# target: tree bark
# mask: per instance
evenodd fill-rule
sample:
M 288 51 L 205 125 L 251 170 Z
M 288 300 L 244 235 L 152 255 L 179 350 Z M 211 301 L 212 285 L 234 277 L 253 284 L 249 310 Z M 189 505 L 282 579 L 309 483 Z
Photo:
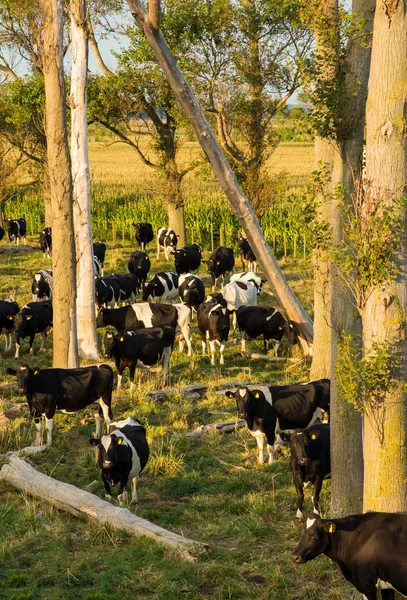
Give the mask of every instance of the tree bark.
M 312 322 L 298 301 L 281 271 L 265 239 L 258 221 L 247 199 L 238 185 L 236 178 L 220 148 L 206 119 L 191 89 L 185 80 L 174 59 L 160 31 L 153 29 L 141 0 L 128 0 L 128 4 L 137 24 L 142 30 L 156 57 L 158 63 L 163 70 L 169 83 L 198 137 L 199 142 L 209 161 L 218 180 L 231 204 L 233 210 L 246 234 L 252 248 L 274 293 L 288 318 L 296 322 L 297 328 L 301 334 L 300 341 L 304 352 L 308 355 L 313 337 L 313 331 Z
M 67 130 L 65 91 L 63 67 L 63 13 L 62 0 L 41 0 L 43 19 L 43 69 L 46 99 L 46 126 L 47 150 L 52 210 L 53 247 L 52 260 L 54 285 L 53 292 L 53 367 L 70 368 L 79 365 L 76 328 L 76 271 L 72 197 L 72 182 Z
M 93 270 L 93 258 L 90 187 L 90 172 L 88 150 L 87 104 L 86 97 L 88 57 L 88 43 L 86 25 L 86 0 L 71 0 L 70 4 L 71 12 L 71 47 L 72 59 L 70 103 L 71 107 L 71 148 L 75 233 L 77 264 L 77 297 L 76 302 L 79 357 L 90 360 L 98 360 L 98 344 L 96 326 L 95 299 L 95 288 Z
M 395 369 L 394 377 L 399 384 L 387 391 L 382 407 L 382 418 L 378 424 L 371 418 L 365 418 L 363 443 L 365 462 L 364 485 L 364 511 L 373 510 L 394 512 L 407 510 L 407 403 L 404 383 L 407 375 L 406 313 L 407 309 L 407 236 L 405 228 L 400 250 L 395 258 L 400 265 L 400 272 L 396 280 L 386 285 L 374 288 L 362 313 L 364 353 L 366 357 L 374 342 L 389 344 L 391 349 L 399 358 L 399 364 Z M 367 188 L 365 204 L 366 219 L 380 202 L 396 209 L 395 201 L 406 194 L 407 170 L 407 139 L 405 133 L 405 122 L 407 102 L 407 14 L 404 2 L 379 0 L 376 7 L 366 118 L 366 170 Z M 404 207 L 403 218 L 406 222 L 406 211 Z
M 185 227 L 184 208 L 184 204 L 177 205 L 172 202 L 168 202 L 167 207 L 169 224 L 169 228 L 173 229 L 179 236 L 178 241 L 178 248 L 185 247 L 187 244 L 186 232 Z

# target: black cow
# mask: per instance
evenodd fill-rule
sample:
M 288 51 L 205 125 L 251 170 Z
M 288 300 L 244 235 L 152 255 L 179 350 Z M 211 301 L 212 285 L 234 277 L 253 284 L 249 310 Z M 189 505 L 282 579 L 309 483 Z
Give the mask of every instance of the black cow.
M 342 518 L 326 520 L 314 515 L 303 522 L 304 529 L 299 543 L 292 556 L 293 561 L 298 564 L 306 563 L 322 554 L 324 554 L 337 563 L 344 577 L 368 600 L 376 600 L 380 589 L 382 600 L 395 600 L 395 591 L 407 597 L 407 563 L 405 555 L 405 546 L 407 538 L 407 515 L 395 513 L 369 512 L 365 514 L 353 515 Z
M 303 518 L 304 485 L 310 483 L 314 485 L 313 501 L 314 507 L 314 513 L 319 514 L 319 497 L 324 479 L 330 477 L 331 470 L 330 461 L 330 428 L 329 424 L 316 423 L 305 429 L 295 429 L 292 433 L 282 431 L 279 436 L 285 441 L 290 443 L 291 453 L 291 460 L 290 462 L 297 494 L 298 502 L 297 518 Z
M 107 333 L 103 340 L 104 357 L 114 357 L 116 367 L 118 371 L 118 382 L 117 389 L 121 388 L 122 373 L 128 366 L 130 373 L 131 390 L 133 388 L 135 371 L 138 362 L 147 367 L 161 363 L 163 371 L 162 385 L 165 385 L 171 354 L 175 339 L 175 329 L 171 327 L 154 327 L 156 328 L 134 329 L 130 329 L 124 330 L 117 334 Z
M 94 242 L 93 245 L 93 254 L 97 259 L 100 266 L 100 268 L 102 276 L 104 275 L 104 264 L 106 256 L 106 253 L 107 247 L 105 243 L 98 241 L 100 242 Z
M 217 281 L 222 275 L 222 283 L 224 284 L 225 280 L 225 276 L 233 271 L 235 262 L 232 249 L 221 246 L 214 251 L 208 261 L 208 270 L 212 279 L 212 291 L 214 291 L 216 286 Z
M 148 256 L 145 252 L 137 251 L 132 254 L 128 263 L 128 268 L 129 272 L 136 276 L 137 280 L 137 292 L 140 292 L 142 288 L 146 283 L 147 277 L 151 267 L 151 262 Z
M 40 246 L 43 253 L 45 259 L 46 257 L 49 258 L 51 257 L 52 247 L 52 229 L 51 227 L 47 227 L 45 228 L 40 233 Z
M 20 238 L 24 238 L 24 244 L 26 244 L 26 220 L 23 218 L 15 220 L 9 218 L 7 219 L 8 227 L 8 235 L 11 244 L 14 240 L 17 246 L 18 244 L 19 246 Z
M 5 232 L 4 228 L 0 226 L 0 241 L 4 238 Z
M 137 287 L 137 279 L 135 275 L 131 274 L 114 274 L 104 278 L 107 283 L 110 281 L 115 280 L 119 283 L 120 295 L 119 297 L 120 301 L 133 303 L 136 299 Z
M 169 228 L 160 228 L 157 233 L 157 258 L 159 258 L 160 248 L 164 250 L 166 260 L 169 260 L 170 252 L 176 250 L 179 236 L 175 232 L 175 231 Z
M 215 352 L 216 344 L 218 344 L 220 349 L 220 365 L 224 365 L 224 349 L 228 338 L 230 327 L 230 318 L 228 309 L 218 303 L 210 302 L 200 303 L 197 312 L 198 327 L 200 331 L 202 342 L 202 350 L 203 356 L 205 356 L 207 340 L 209 341 L 211 356 L 211 366 L 215 366 Z
M 203 283 L 199 276 L 188 273 L 187 274 L 181 275 L 179 279 L 179 294 L 183 303 L 192 308 L 198 309 L 199 305 L 203 303 L 205 298 L 205 291 Z
M 39 353 L 43 350 L 46 338 L 46 333 L 51 329 L 53 314 L 51 301 L 45 299 L 45 301 L 29 303 L 22 308 L 15 318 L 16 353 L 15 358 L 19 358 L 20 340 L 29 337 L 30 354 L 33 354 L 33 344 L 36 333 L 41 333 L 42 341 Z
M 154 235 L 152 225 L 146 222 L 144 223 L 136 223 L 138 224 L 133 223 L 133 227 L 135 227 L 135 236 L 137 240 L 142 251 L 144 251 L 147 244 L 154 239 Z
M 273 454 L 276 449 L 274 445 L 278 433 L 283 430 L 309 427 L 315 421 L 322 416 L 322 410 L 329 411 L 329 380 L 321 380 L 303 384 L 299 384 L 280 386 L 262 386 L 257 389 L 250 389 L 246 387 L 239 387 L 235 392 L 227 391 L 225 396 L 235 399 L 239 418 L 245 419 L 251 434 L 256 438 L 259 451 L 259 462 L 264 463 L 264 445 L 266 441 L 269 455 L 269 464 L 273 464 Z
M 149 448 L 145 428 L 131 418 L 109 424 L 111 432 L 100 439 L 91 438 L 90 444 L 98 447 L 98 463 L 101 469 L 103 482 L 105 489 L 105 497 L 109 502 L 111 498 L 111 487 L 119 483 L 118 500 L 122 507 L 127 501 L 127 492 L 126 488 L 129 477 L 132 481 L 132 494 L 131 503 L 138 502 L 136 485 L 137 479 L 147 463 L 149 456 Z
M 168 272 L 159 272 L 152 278 L 148 284 L 144 285 L 142 298 L 144 302 L 150 299 L 152 302 L 163 303 L 167 300 L 172 300 L 178 297 L 178 290 L 179 280 L 178 275 Z
M 18 387 L 20 392 L 25 394 L 31 414 L 35 421 L 37 430 L 36 446 L 42 444 L 42 416 L 45 416 L 47 435 L 47 445 L 51 447 L 54 414 L 59 412 L 71 414 L 89 407 L 93 407 L 96 421 L 96 437 L 101 437 L 101 416 L 103 416 L 108 426 L 112 418 L 111 403 L 113 383 L 113 372 L 110 366 L 104 364 L 97 366 L 69 369 L 32 369 L 27 365 L 22 365 L 16 369 L 7 369 L 8 374 L 17 376 Z
M 253 252 L 247 239 L 241 237 L 238 241 L 238 248 L 242 264 L 243 271 L 245 271 L 245 263 L 248 262 L 247 270 L 256 273 L 256 266 L 257 266 L 256 262 L 257 260 L 255 255 Z
M 19 307 L 18 303 L 10 299 L 6 300 L 0 300 L 0 334 L 4 334 L 5 338 L 5 352 L 11 350 L 12 342 L 12 335 L 14 331 L 14 327 L 15 317 L 19 311 Z
M 32 283 L 32 297 L 33 303 L 40 300 L 51 299 L 52 296 L 53 280 L 52 270 L 48 269 L 44 269 L 32 275 L 33 282 Z
M 268 353 L 268 344 L 270 339 L 276 340 L 274 351 L 274 355 L 277 356 L 279 346 L 284 335 L 291 344 L 297 344 L 297 339 L 293 325 L 288 321 L 286 321 L 280 312 L 276 309 L 270 307 L 258 306 L 242 306 L 237 309 L 237 325 L 240 331 L 241 337 L 241 351 L 243 355 L 246 351 L 246 341 L 263 338 L 264 344 L 264 354 Z
M 175 269 L 178 275 L 192 272 L 190 271 L 199 270 L 199 268 L 201 263 L 202 249 L 198 244 L 192 244 L 192 245 L 176 250 L 172 253 L 174 254 Z
M 108 277 L 104 278 L 96 277 L 95 282 L 95 289 L 96 303 L 98 308 L 110 306 L 117 306 L 120 299 L 120 285 L 117 279 L 113 277 Z

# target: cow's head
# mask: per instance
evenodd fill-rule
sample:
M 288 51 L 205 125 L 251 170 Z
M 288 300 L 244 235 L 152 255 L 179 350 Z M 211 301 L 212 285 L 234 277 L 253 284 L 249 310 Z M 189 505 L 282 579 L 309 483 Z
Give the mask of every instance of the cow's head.
M 229 398 L 234 398 L 236 402 L 237 411 L 239 418 L 247 420 L 251 419 L 255 416 L 259 418 L 265 418 L 269 404 L 266 400 L 264 394 L 261 390 L 251 390 L 246 387 L 238 387 L 235 392 L 227 391 L 225 395 Z
M 298 341 L 296 333 L 294 324 L 290 321 L 286 321 L 283 326 L 283 328 L 284 334 L 290 343 L 294 345 L 298 343 Z
M 246 238 L 240 237 L 238 241 L 238 249 L 243 252 L 247 250 L 250 247 L 248 242 Z
M 175 266 L 182 266 L 183 260 L 186 256 L 186 250 L 182 248 L 183 249 L 176 249 L 170 253 L 174 255 L 174 260 Z
M 222 270 L 220 261 L 215 259 L 216 258 L 211 257 L 208 261 L 208 269 L 209 273 L 213 273 L 213 274 L 216 278 L 220 276 L 222 274 Z
M 126 438 L 112 432 L 111 434 L 102 436 L 101 439 L 92 438 L 89 440 L 91 445 L 98 447 L 98 462 L 101 469 L 109 471 L 106 474 L 109 481 L 113 486 L 117 484 L 123 476 L 122 469 L 118 469 L 118 467 L 128 466 L 129 472 L 131 468 L 131 463 L 129 459 L 131 458 L 131 451 L 126 442 Z
M 219 304 L 225 308 L 227 307 L 227 302 L 224 298 L 222 294 L 223 293 L 218 292 L 220 293 L 208 295 L 206 299 L 206 302 L 210 302 L 212 303 Z
M 305 563 L 315 558 L 321 554 L 326 552 L 332 545 L 332 538 L 337 527 L 333 521 L 322 519 L 317 514 L 313 514 L 307 519 L 301 519 L 302 535 L 297 547 L 293 553 L 291 558 L 295 563 L 300 564 Z
M 97 327 L 104 327 L 106 323 L 108 313 L 109 309 L 103 308 L 102 308 L 98 311 L 97 315 L 96 322 Z
M 309 453 L 309 445 L 320 436 L 320 431 L 317 429 L 307 432 L 300 429 L 296 429 L 292 432 L 284 431 L 280 432 L 280 437 L 285 441 L 290 443 L 292 455 L 300 466 L 308 466 L 310 462 Z
M 114 349 L 116 345 L 116 340 L 115 335 L 114 333 L 110 331 L 104 337 L 102 342 L 103 352 L 103 357 L 108 358 L 112 356 Z
M 213 307 L 209 311 L 208 316 L 209 326 L 209 330 L 216 334 L 214 338 L 221 342 L 227 342 L 230 328 L 230 312 L 226 307 L 219 303 L 213 303 Z
M 28 310 L 23 310 L 16 315 L 14 323 L 15 325 L 15 335 L 24 338 L 31 334 L 34 329 L 35 332 L 35 318 L 33 314 Z
M 32 375 L 36 375 L 39 373 L 39 369 L 31 369 L 26 363 L 25 365 L 21 365 L 16 369 L 9 368 L 6 370 L 7 374 L 17 377 L 17 381 L 18 391 L 21 393 L 25 393 L 27 390 L 27 383 L 29 379 Z
M 148 284 L 144 284 L 143 289 L 142 299 L 145 303 L 150 297 L 152 302 L 157 302 L 156 298 L 161 297 L 164 292 L 164 288 L 163 285 L 157 277 L 153 277 L 153 278 Z

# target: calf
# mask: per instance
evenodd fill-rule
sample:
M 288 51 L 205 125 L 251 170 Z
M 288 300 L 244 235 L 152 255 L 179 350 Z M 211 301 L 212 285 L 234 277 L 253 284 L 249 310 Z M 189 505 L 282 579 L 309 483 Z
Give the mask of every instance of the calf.
M 0 241 L 4 238 L 5 232 L 4 228 L 0 226 Z
M 51 301 L 47 300 L 45 301 L 29 303 L 22 308 L 15 318 L 16 353 L 14 358 L 19 358 L 20 340 L 29 337 L 30 354 L 33 354 L 33 344 L 36 333 L 41 333 L 42 341 L 39 353 L 43 350 L 46 338 L 46 333 L 51 329 L 53 314 Z
M 259 462 L 264 463 L 264 447 L 266 440 L 269 456 L 269 464 L 273 464 L 273 454 L 278 444 L 274 446 L 278 433 L 283 430 L 309 427 L 315 421 L 322 416 L 322 410 L 329 410 L 329 390 L 325 384 L 327 380 L 323 380 L 303 384 L 298 384 L 282 386 L 263 386 L 258 389 L 252 390 L 246 387 L 239 387 L 235 392 L 227 391 L 225 396 L 235 399 L 239 418 L 245 419 L 251 434 L 256 438 L 259 451 Z
M 98 461 L 105 490 L 105 497 L 109 502 L 111 498 L 111 486 L 115 486 L 119 483 L 118 499 L 120 507 L 127 503 L 127 484 L 130 477 L 132 484 L 132 492 L 131 503 L 138 502 L 136 486 L 137 480 L 147 463 L 149 456 L 149 446 L 147 441 L 145 428 L 128 416 L 127 419 L 110 424 L 110 433 L 100 438 L 91 438 L 90 444 L 98 447 Z
M 175 339 L 175 329 L 171 327 L 154 327 L 156 328 L 132 329 L 124 330 L 118 334 L 107 333 L 103 341 L 104 357 L 114 357 L 116 367 L 118 371 L 118 382 L 117 389 L 121 389 L 122 374 L 125 369 L 129 367 L 130 375 L 131 389 L 133 388 L 135 371 L 136 367 L 141 365 L 148 367 L 161 363 L 163 371 L 162 384 L 164 387 L 168 371 L 171 354 Z
M 297 344 L 297 339 L 293 324 L 285 320 L 281 313 L 276 309 L 270 307 L 256 306 L 242 306 L 237 309 L 236 315 L 237 319 L 237 325 L 241 335 L 241 351 L 244 355 L 246 351 L 246 341 L 263 338 L 264 344 L 264 354 L 268 353 L 268 344 L 270 339 L 276 340 L 274 354 L 277 358 L 278 349 L 281 343 L 281 339 L 285 335 L 288 341 L 292 344 Z
M 5 352 L 11 350 L 12 342 L 12 335 L 14 331 L 14 327 L 15 317 L 19 311 L 19 305 L 14 301 L 10 299 L 6 300 L 0 300 L 0 334 L 4 334 L 5 338 Z
M 224 285 L 225 276 L 234 270 L 234 258 L 232 249 L 221 246 L 214 251 L 208 261 L 208 270 L 212 279 L 212 291 L 214 291 L 216 286 L 217 281 L 221 276 Z
M 236 311 L 242 306 L 257 306 L 258 290 L 257 285 L 251 282 L 235 281 L 225 285 L 221 290 L 221 294 L 225 301 L 228 309 L 233 315 L 233 321 L 234 331 L 236 328 L 237 320 Z
M 89 407 L 93 408 L 96 421 L 96 437 L 101 437 L 101 416 L 103 416 L 108 426 L 112 418 L 111 403 L 113 383 L 113 372 L 110 366 L 104 364 L 97 366 L 69 369 L 32 369 L 27 365 L 22 365 L 16 369 L 7 369 L 8 375 L 16 375 L 19 392 L 25 394 L 31 415 L 35 421 L 37 432 L 36 445 L 42 445 L 42 416 L 45 416 L 47 435 L 47 445 L 51 447 L 52 441 L 53 420 L 55 413 L 72 414 Z
M 211 356 L 211 366 L 215 366 L 215 353 L 216 343 L 220 348 L 220 365 L 224 365 L 224 349 L 229 336 L 230 325 L 229 310 L 218 303 L 210 302 L 205 302 L 200 305 L 197 311 L 198 325 L 201 334 L 202 342 L 202 350 L 203 356 L 205 356 L 206 346 L 206 342 L 209 341 Z
M 146 250 L 145 249 L 146 245 L 154 239 L 154 235 L 152 225 L 149 223 L 136 223 L 138 224 L 133 223 L 133 227 L 135 227 L 135 236 L 137 240 L 142 251 Z
M 151 302 L 158 303 L 163 303 L 177 298 L 178 294 L 178 288 L 179 280 L 178 275 L 168 272 L 159 272 L 152 278 L 148 284 L 144 285 L 142 298 L 144 302 L 151 299 Z
M 257 265 L 256 261 L 256 257 L 251 248 L 249 243 L 247 239 L 241 237 L 238 241 L 238 248 L 242 264 L 243 271 L 245 268 L 245 262 L 249 263 L 247 266 L 249 271 L 253 271 L 255 274 Z
M 119 283 L 116 278 L 104 278 L 96 277 L 95 282 L 95 288 L 96 304 L 99 309 L 103 306 L 117 306 L 120 299 L 120 287 Z
M 199 276 L 188 273 L 187 274 L 181 275 L 179 279 L 179 294 L 182 302 L 191 308 L 197 310 L 199 306 L 205 300 L 205 291 L 203 283 Z
M 172 253 L 174 254 L 175 269 L 178 275 L 190 272 L 199 269 L 201 262 L 202 248 L 197 244 L 193 244 L 184 248 L 176 250 Z
M 175 231 L 169 228 L 160 228 L 157 233 L 157 258 L 159 258 L 160 248 L 164 250 L 166 260 L 169 260 L 170 252 L 176 250 L 179 236 L 175 232 Z
M 353 515 L 342 518 L 326 520 L 314 515 L 303 522 L 303 534 L 292 556 L 292 560 L 298 564 L 307 563 L 323 553 L 339 566 L 343 575 L 366 600 L 377 600 L 380 589 L 382 600 L 395 600 L 395 592 L 407 597 L 407 562 L 405 554 L 405 542 L 407 538 L 407 515 L 396 513 L 370 512 L 365 514 Z
M 15 220 L 9 218 L 7 219 L 8 227 L 8 235 L 11 244 L 14 241 L 19 246 L 20 239 L 24 237 L 24 244 L 26 244 L 26 220 L 23 218 Z
M 43 253 L 44 260 L 46 257 L 49 258 L 51 257 L 52 247 L 52 229 L 51 227 L 48 227 L 44 228 L 40 233 L 40 246 Z
M 93 254 L 97 259 L 99 263 L 102 276 L 104 275 L 104 265 L 106 254 L 107 247 L 105 243 L 98 241 L 100 242 L 94 242 L 93 245 Z
M 33 282 L 32 283 L 32 295 L 33 303 L 40 300 L 51 299 L 52 295 L 53 279 L 52 270 L 48 269 L 44 269 L 32 275 Z
M 150 270 L 151 264 L 150 260 L 148 256 L 145 252 L 137 251 L 132 254 L 128 263 L 128 268 L 129 272 L 136 276 L 137 280 L 137 292 L 139 293 L 145 284 L 147 279 L 147 276 Z
M 290 443 L 291 455 L 291 467 L 298 500 L 297 518 L 303 518 L 304 487 L 308 482 L 314 485 L 313 501 L 314 507 L 314 513 L 319 514 L 319 497 L 324 479 L 330 477 L 331 470 L 330 461 L 330 425 L 316 423 L 305 429 L 295 429 L 292 433 L 287 431 L 279 433 L 282 440 Z

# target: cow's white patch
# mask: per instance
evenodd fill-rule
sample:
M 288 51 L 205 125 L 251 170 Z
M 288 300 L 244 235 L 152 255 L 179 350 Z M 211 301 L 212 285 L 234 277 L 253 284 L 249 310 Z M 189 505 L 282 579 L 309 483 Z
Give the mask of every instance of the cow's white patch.
M 301 518 L 301 519 L 303 518 L 303 514 L 300 509 L 297 509 L 296 516 L 296 518 Z
M 246 389 L 244 388 L 240 388 L 239 391 L 239 395 L 242 397 L 244 397 L 246 393 Z
M 382 580 L 378 579 L 376 585 L 377 588 L 383 590 L 387 589 L 389 590 L 393 590 L 397 591 L 391 584 Z
M 273 405 L 271 393 L 269 387 L 265 386 L 262 386 L 258 388 L 263 394 L 265 399 L 271 406 Z
M 103 435 L 101 439 L 101 443 L 104 448 L 106 451 L 107 452 L 109 448 L 111 443 L 111 439 L 110 435 Z
M 275 309 L 271 316 L 266 317 L 266 321 L 269 321 L 278 311 L 278 309 Z
M 227 308 L 226 310 L 226 308 L 222 308 L 222 312 L 225 316 L 226 313 Z
M 127 417 L 126 419 L 119 421 L 110 423 L 110 428 L 114 427 L 113 426 L 117 429 L 122 428 L 127 425 L 136 426 L 140 426 L 140 423 L 136 421 L 130 417 Z
M 308 518 L 306 524 L 306 528 L 309 529 L 314 524 L 316 519 L 314 519 Z
M 219 308 L 223 308 L 222 307 L 220 304 L 216 304 L 209 312 L 209 316 L 210 315 Z

